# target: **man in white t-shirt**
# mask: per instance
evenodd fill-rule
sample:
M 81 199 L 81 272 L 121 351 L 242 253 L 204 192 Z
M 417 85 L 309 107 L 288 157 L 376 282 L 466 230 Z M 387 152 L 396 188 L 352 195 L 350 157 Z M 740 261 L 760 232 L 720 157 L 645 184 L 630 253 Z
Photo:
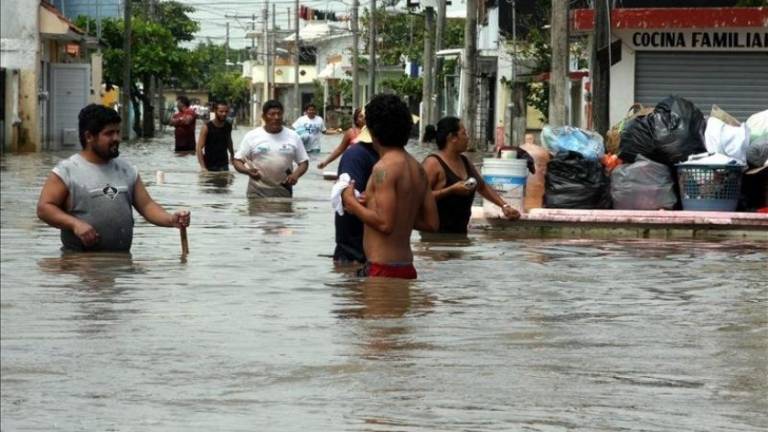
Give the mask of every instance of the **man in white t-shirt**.
M 325 133 L 326 129 L 324 121 L 322 117 L 317 115 L 317 109 L 315 105 L 311 103 L 305 107 L 305 114 L 297 119 L 292 125 L 293 129 L 298 133 L 302 140 L 308 153 L 315 153 L 320 152 L 320 137 L 321 133 Z
M 247 133 L 242 140 L 238 150 L 234 156 L 234 166 L 237 171 L 250 176 L 247 193 L 248 197 L 291 197 L 293 187 L 301 176 L 307 171 L 309 158 L 300 137 L 292 130 L 283 127 L 283 106 L 278 100 L 269 100 L 262 106 L 262 118 L 265 125 Z

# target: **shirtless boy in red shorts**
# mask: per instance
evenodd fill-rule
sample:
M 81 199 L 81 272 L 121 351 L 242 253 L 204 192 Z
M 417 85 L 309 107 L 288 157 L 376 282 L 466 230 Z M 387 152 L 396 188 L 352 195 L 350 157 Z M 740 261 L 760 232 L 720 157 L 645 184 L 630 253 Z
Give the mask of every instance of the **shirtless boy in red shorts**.
M 423 167 L 405 149 L 412 125 L 412 117 L 407 107 L 396 95 L 377 95 L 365 107 L 367 125 L 373 140 L 373 145 L 380 157 L 379 161 L 375 164 L 365 192 L 365 205 L 354 197 L 354 185 L 350 185 L 343 193 L 342 197 L 345 208 L 360 219 L 364 224 L 363 246 L 368 262 L 361 272 L 363 276 L 415 279 L 417 274 L 413 264 L 413 255 L 410 245 L 411 230 L 435 231 L 440 227 L 436 204 Z

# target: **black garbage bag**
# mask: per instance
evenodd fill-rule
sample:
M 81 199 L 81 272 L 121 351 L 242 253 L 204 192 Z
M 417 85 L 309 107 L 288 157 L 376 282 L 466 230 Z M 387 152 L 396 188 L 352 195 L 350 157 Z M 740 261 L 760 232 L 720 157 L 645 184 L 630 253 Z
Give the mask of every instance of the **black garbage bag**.
M 580 153 L 570 151 L 566 153 L 561 153 L 553 157 L 547 165 L 547 171 L 545 181 L 545 187 L 544 206 L 548 208 L 583 209 L 604 209 L 611 208 L 610 187 L 610 181 L 599 161 L 595 161 L 584 158 Z
M 652 114 L 648 116 L 648 121 L 654 136 L 654 150 L 649 159 L 671 166 L 677 163 L 687 160 L 689 155 L 706 152 L 704 141 L 704 133 L 706 126 L 706 122 L 702 113 L 692 102 L 677 96 L 670 96 L 657 104 Z
M 618 156 L 624 163 L 634 163 L 638 155 L 641 155 L 650 158 L 654 151 L 654 137 L 648 116 L 638 116 L 628 121 L 624 126 L 621 132 L 620 139 Z

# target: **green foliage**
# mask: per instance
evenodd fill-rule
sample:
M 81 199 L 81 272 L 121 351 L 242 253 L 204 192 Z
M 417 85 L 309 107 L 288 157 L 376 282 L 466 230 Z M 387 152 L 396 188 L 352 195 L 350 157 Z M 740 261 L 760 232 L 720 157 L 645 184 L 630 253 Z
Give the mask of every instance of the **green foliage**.
M 232 106 L 241 106 L 247 104 L 250 86 L 250 81 L 237 72 L 216 72 L 211 78 L 208 83 L 209 90 L 212 100 L 217 101 L 226 101 Z
M 377 58 L 382 65 L 400 65 L 404 58 L 411 59 L 422 59 L 424 46 L 424 15 L 415 15 L 396 11 L 388 11 L 384 6 L 375 11 L 377 35 L 379 40 L 377 47 Z M 444 48 L 457 48 L 463 46 L 464 26 L 464 19 L 451 19 L 446 22 L 443 45 Z M 369 36 L 370 11 L 366 10 L 361 19 L 363 30 L 361 36 L 361 40 L 367 41 Z
M 422 78 L 412 78 L 406 75 L 404 75 L 396 79 L 387 79 L 382 81 L 381 85 L 385 88 L 392 90 L 400 97 L 408 97 L 409 100 L 413 101 L 417 101 L 421 100 L 422 94 Z
M 196 48 L 189 53 L 187 68 L 195 72 L 178 82 L 178 86 L 184 88 L 204 88 L 216 75 L 226 71 L 226 51 L 224 46 L 207 43 L 200 43 Z
M 324 87 L 322 81 L 315 79 L 313 82 L 313 96 L 312 103 L 316 105 L 316 106 L 320 112 L 324 111 L 323 102 L 323 97 Z
M 518 49 L 521 57 L 533 59 L 535 64 L 531 72 L 533 76 L 550 71 L 551 67 L 551 36 L 549 30 L 544 28 L 551 21 L 551 0 L 536 0 L 536 7 L 528 8 L 529 13 L 517 14 L 516 18 L 519 28 L 524 30 L 518 35 Z M 536 108 L 546 117 L 548 115 L 549 99 L 549 86 L 547 82 L 542 83 L 533 81 L 527 82 L 527 103 Z M 577 43 L 572 45 L 573 53 L 579 56 L 579 67 L 586 67 L 584 44 Z M 581 0 L 570 1 L 570 8 L 589 7 L 588 2 Z M 512 35 L 504 34 L 508 40 L 512 40 Z
M 191 63 L 188 50 L 180 47 L 179 42 L 192 40 L 195 32 L 199 29 L 199 24 L 188 17 L 187 13 L 194 11 L 191 7 L 172 1 L 157 3 L 157 20 L 150 20 L 147 14 L 146 0 L 138 1 L 134 0 L 133 15 L 131 22 L 132 33 L 131 37 L 132 75 L 136 80 L 143 80 L 147 77 L 153 75 L 168 83 L 178 82 L 189 78 L 193 73 L 189 67 Z M 103 51 L 104 59 L 104 76 L 106 81 L 113 83 L 121 83 L 126 57 L 123 47 L 124 43 L 125 26 L 122 19 L 106 18 L 101 21 L 102 31 L 101 40 L 105 47 Z M 80 28 L 88 28 L 91 35 L 96 35 L 97 24 L 94 19 L 79 17 L 74 21 Z
M 352 80 L 340 80 L 337 86 L 342 98 L 346 101 L 351 101 L 353 96 L 353 89 Z
M 531 83 L 530 81 L 527 85 L 528 89 L 527 96 L 527 103 L 537 109 L 544 116 L 540 120 L 543 122 L 547 122 L 549 101 L 549 82 L 537 82 Z
M 529 32 L 527 43 L 522 51 L 523 56 L 534 59 L 536 66 L 532 72 L 535 76 L 540 73 L 550 71 L 551 67 L 551 52 L 549 32 L 544 31 L 539 28 L 534 28 Z M 540 82 L 530 81 L 526 83 L 527 89 L 527 103 L 539 110 L 545 118 L 541 121 L 546 121 L 548 115 L 549 101 L 549 86 L 548 82 Z
M 161 2 L 155 1 L 156 5 L 156 21 L 166 28 L 171 33 L 173 40 L 177 42 L 184 41 L 190 41 L 194 39 L 194 35 L 199 29 L 199 23 L 190 19 L 187 14 L 194 12 L 196 8 L 174 1 L 165 1 Z M 140 5 L 134 5 L 133 9 L 135 18 L 139 18 L 145 21 L 152 21 L 149 12 L 150 8 L 148 3 L 153 0 L 133 0 L 134 3 L 140 3 Z

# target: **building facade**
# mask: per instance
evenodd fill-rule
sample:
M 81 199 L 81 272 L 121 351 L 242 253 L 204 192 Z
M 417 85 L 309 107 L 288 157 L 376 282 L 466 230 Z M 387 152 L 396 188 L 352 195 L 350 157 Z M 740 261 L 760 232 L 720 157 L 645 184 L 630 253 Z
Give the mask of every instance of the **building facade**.
M 614 41 L 621 41 L 621 49 L 610 70 L 610 123 L 615 124 L 625 116 L 628 108 L 634 103 L 653 106 L 669 95 L 677 95 L 690 100 L 706 114 L 714 104 L 742 121 L 756 112 L 768 109 L 768 8 L 724 8 L 637 8 L 613 9 L 611 16 L 611 33 Z M 583 8 L 572 13 L 572 28 L 577 32 L 587 33 L 592 31 L 594 24 L 593 10 Z
M 2 84 L 0 98 L 2 108 L 2 149 L 10 151 L 36 151 L 80 146 L 77 131 L 77 114 L 82 107 L 91 102 L 98 102 L 102 77 L 101 55 L 92 50 L 99 46 L 96 40 L 86 35 L 47 1 L 7 0 L 2 2 L 2 36 L 0 50 Z
M 55 7 L 66 17 L 73 20 L 79 16 L 88 16 L 95 19 L 104 18 L 117 18 L 122 16 L 123 1 L 119 0 L 52 0 L 51 3 Z

